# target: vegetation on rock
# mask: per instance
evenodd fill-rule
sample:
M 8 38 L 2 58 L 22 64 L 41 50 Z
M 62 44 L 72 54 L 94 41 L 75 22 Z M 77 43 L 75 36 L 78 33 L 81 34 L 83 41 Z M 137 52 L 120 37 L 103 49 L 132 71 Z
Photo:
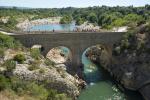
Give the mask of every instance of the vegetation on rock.
M 18 55 L 14 56 L 14 60 L 18 62 L 19 63 L 23 63 L 26 59 L 24 55 L 25 54 L 16 54 Z
M 16 68 L 16 62 L 13 60 L 6 60 L 3 65 L 5 68 L 6 66 L 7 71 L 12 72 L 10 71 L 14 71 L 12 70 Z
M 27 60 L 24 53 L 26 52 L 27 54 L 28 50 L 27 49 L 22 53 L 15 55 L 14 54 L 14 58 L 5 60 L 1 60 L 5 58 L 5 53 L 4 55 L 5 50 L 9 49 L 20 50 L 20 51 L 23 50 L 18 48 L 22 48 L 22 47 L 18 41 L 16 42 L 12 37 L 2 34 L 0 34 L 0 58 L 1 63 L 0 64 L 0 69 L 4 68 L 7 70 L 0 70 L 0 96 L 4 99 L 10 100 L 14 99 L 13 100 L 17 99 L 20 100 L 20 98 L 25 98 L 21 100 L 71 100 L 67 95 L 63 93 L 59 93 L 55 90 L 50 88 L 47 89 L 46 87 L 47 83 L 45 82 L 40 82 L 33 80 L 26 80 L 21 78 L 16 75 L 13 74 L 17 67 L 17 65 L 24 65 L 23 62 Z M 40 54 L 39 50 L 35 50 L 31 51 L 31 55 L 34 57 L 34 61 L 33 58 L 31 57 L 27 56 L 32 59 L 30 59 L 29 63 L 31 63 L 29 69 L 33 71 L 33 70 L 38 69 L 40 74 L 44 74 L 45 73 L 45 69 L 43 68 L 39 68 L 40 60 L 39 61 Z M 50 65 L 51 65 L 51 61 L 50 64 L 47 59 L 47 64 Z M 21 64 L 17 64 L 16 61 L 19 63 Z M 23 68 L 22 66 L 21 70 Z
M 33 57 L 33 58 L 38 60 L 39 59 L 41 54 L 40 53 L 40 49 L 36 48 L 32 48 L 30 52 L 32 57 Z

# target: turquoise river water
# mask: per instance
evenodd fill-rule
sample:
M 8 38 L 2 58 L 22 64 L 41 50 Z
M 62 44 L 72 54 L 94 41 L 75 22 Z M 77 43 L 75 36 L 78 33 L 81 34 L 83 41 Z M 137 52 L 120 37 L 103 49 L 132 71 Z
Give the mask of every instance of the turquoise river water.
M 142 96 L 139 93 L 127 90 L 120 87 L 122 90 L 119 89 L 117 85 L 118 85 L 118 83 L 114 81 L 116 80 L 112 78 L 109 73 L 100 66 L 95 64 L 88 59 L 85 55 L 85 54 L 88 49 L 83 53 L 82 58 L 82 62 L 84 65 L 84 72 L 83 70 L 85 80 L 87 83 L 88 84 L 86 88 L 82 90 L 80 95 L 79 96 L 78 100 L 143 100 Z M 62 47 L 62 52 L 66 53 L 65 54 L 65 55 L 69 54 L 69 49 Z
M 75 28 L 76 27 L 75 22 L 70 23 L 72 24 L 50 24 L 38 25 L 32 26 L 27 29 L 27 31 L 54 31 L 52 30 L 57 31 L 73 31 Z
M 143 100 L 142 96 L 139 93 L 123 89 L 123 91 L 122 91 L 118 88 L 117 84 L 107 71 L 106 71 L 101 67 L 91 62 L 85 55 L 85 51 L 82 56 L 82 62 L 84 65 L 84 74 L 85 79 L 88 84 L 86 88 L 87 89 L 82 90 L 82 91 L 78 99 L 79 100 Z

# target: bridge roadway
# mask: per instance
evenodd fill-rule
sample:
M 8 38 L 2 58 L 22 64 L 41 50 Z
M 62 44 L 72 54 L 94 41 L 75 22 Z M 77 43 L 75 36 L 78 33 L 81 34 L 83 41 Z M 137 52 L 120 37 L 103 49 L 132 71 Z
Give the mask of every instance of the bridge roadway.
M 111 49 L 113 45 L 114 44 L 119 41 L 120 41 L 124 33 L 124 32 L 88 32 L 65 32 L 61 33 L 57 32 L 37 32 L 29 33 L 17 32 L 17 34 L 13 34 L 12 36 L 16 39 L 20 41 L 23 45 L 27 47 L 31 47 L 34 45 L 42 45 L 43 49 L 42 53 L 45 57 L 46 55 L 49 51 L 50 50 L 55 47 L 61 46 L 65 46 L 65 47 L 69 48 L 72 54 L 72 58 L 70 61 L 70 68 L 71 72 L 76 73 L 79 67 L 82 65 L 81 60 L 82 55 L 85 50 L 89 47 L 94 46 L 92 45 L 102 44 L 106 46 L 110 51 L 113 49 Z

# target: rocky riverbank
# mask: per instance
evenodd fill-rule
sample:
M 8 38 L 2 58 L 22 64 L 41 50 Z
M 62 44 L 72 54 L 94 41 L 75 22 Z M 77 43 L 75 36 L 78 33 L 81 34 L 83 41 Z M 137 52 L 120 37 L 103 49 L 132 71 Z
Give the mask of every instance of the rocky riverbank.
M 38 25 L 42 25 L 53 24 L 59 24 L 61 17 L 49 17 L 51 18 L 46 18 L 34 20 L 29 21 L 27 18 L 25 21 L 24 21 L 17 24 L 16 27 L 22 30 L 27 31 L 30 27 Z
M 42 57 L 39 59 L 38 60 L 32 57 L 31 54 L 32 56 L 31 52 L 24 50 L 26 51 L 18 50 L 9 49 L 4 52 L 4 57 L 0 59 L 0 65 L 1 73 L 6 70 L 3 66 L 2 66 L 5 61 L 12 59 L 14 59 L 15 56 L 19 54 L 21 54 L 25 56 L 25 61 L 22 63 L 17 63 L 16 61 L 16 66 L 14 70 L 13 68 L 13 73 L 12 75 L 21 79 L 28 81 L 35 81 L 41 83 L 43 82 L 47 84 L 47 88 L 54 89 L 60 92 L 61 93 L 66 93 L 66 94 L 74 99 L 79 95 L 81 89 L 84 84 L 84 81 L 80 79 L 76 76 L 75 77 L 66 72 L 65 65 L 59 64 L 56 65 L 49 60 Z
M 57 47 L 59 48 L 54 48 L 48 52 L 47 57 L 49 59 L 57 64 L 65 63 L 68 59 L 68 55 L 65 55 L 62 50 L 62 48 Z
M 100 64 L 107 70 L 111 73 L 111 75 L 115 77 L 115 79 L 119 82 L 126 88 L 131 90 L 138 91 L 142 94 L 145 99 L 146 100 L 150 100 L 150 96 L 148 95 L 150 90 L 150 67 L 149 69 L 150 63 L 150 35 L 149 33 L 150 31 L 148 27 L 150 26 L 147 25 L 143 25 L 136 29 L 135 33 L 131 34 L 130 33 L 126 33 L 123 40 L 119 43 L 115 45 L 113 51 L 114 51 L 112 56 L 112 58 L 104 47 L 93 47 L 86 55 L 93 61 Z

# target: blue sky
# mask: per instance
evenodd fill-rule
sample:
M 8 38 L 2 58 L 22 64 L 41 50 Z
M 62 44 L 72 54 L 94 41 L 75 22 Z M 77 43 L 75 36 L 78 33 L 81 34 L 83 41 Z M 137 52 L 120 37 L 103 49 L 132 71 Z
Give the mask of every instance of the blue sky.
M 0 0 L 0 6 L 14 6 L 25 7 L 40 8 L 55 8 L 68 7 L 72 6 L 70 7 L 82 7 L 97 6 L 105 5 L 110 6 L 117 6 L 115 5 L 124 6 L 131 6 L 129 5 L 138 6 L 144 6 L 146 4 L 150 4 L 150 0 Z

